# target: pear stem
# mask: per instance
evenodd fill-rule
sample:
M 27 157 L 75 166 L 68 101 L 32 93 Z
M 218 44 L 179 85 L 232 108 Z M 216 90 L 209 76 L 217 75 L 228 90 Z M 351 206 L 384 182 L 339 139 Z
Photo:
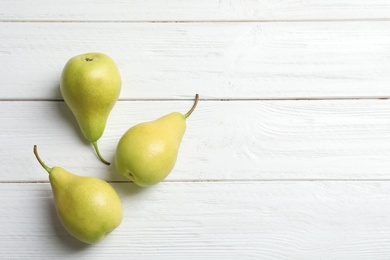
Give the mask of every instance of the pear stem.
M 33 150 L 36 157 L 38 161 L 45 170 L 50 174 L 50 173 L 52 170 L 53 169 L 49 167 L 45 164 L 44 163 L 39 156 L 37 150 L 37 145 L 34 145 L 34 149 Z
M 197 105 L 199 97 L 198 93 L 197 95 L 196 93 L 195 100 L 195 101 L 191 109 L 185 114 L 185 118 L 188 118 L 192 113 L 195 109 Z
M 93 142 L 92 143 L 98 156 L 101 161 L 107 165 L 109 165 L 111 164 L 102 157 L 98 148 L 97 141 Z

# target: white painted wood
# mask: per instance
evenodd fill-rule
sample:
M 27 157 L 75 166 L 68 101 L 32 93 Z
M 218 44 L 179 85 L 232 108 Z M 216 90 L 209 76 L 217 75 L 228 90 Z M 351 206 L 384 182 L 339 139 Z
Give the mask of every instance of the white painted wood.
M 390 101 L 377 98 L 390 97 L 390 2 L 386 0 L 282 0 L 278 1 L 254 0 L 199 0 L 97 1 L 1 0 L 0 8 L 0 259 L 277 259 L 388 260 L 390 256 L 390 224 L 388 203 L 390 192 Z M 107 167 L 98 160 L 91 146 L 83 139 L 73 116 L 63 102 L 58 87 L 61 70 L 68 59 L 77 54 L 92 51 L 106 52 L 116 60 L 122 73 L 123 89 L 119 101 L 112 112 L 105 133 L 99 143 L 102 154 L 112 163 L 118 140 L 127 128 L 142 121 L 151 120 L 171 111 L 185 112 L 191 107 L 195 93 L 199 93 L 202 100 L 187 122 L 188 126 L 174 170 L 164 182 L 147 189 L 139 188 L 119 175 L 113 165 Z M 78 174 L 99 177 L 110 181 L 123 201 L 125 215 L 122 225 L 102 243 L 88 247 L 69 236 L 56 217 L 47 174 L 35 160 L 32 150 L 34 144 L 38 145 L 40 155 L 49 166 L 58 165 Z
M 204 98 L 220 99 L 293 98 L 364 97 L 390 96 L 390 32 L 390 22 L 376 22 L 312 23 L 186 23 L 182 24 L 162 23 L 53 23 L 0 23 L 0 78 L 1 86 L 0 99 L 62 99 L 58 89 L 60 75 L 63 67 L 69 58 L 77 54 L 93 51 L 99 51 L 107 53 L 117 61 L 123 80 L 121 99 L 175 99 L 192 98 L 197 91 Z
M 122 224 L 102 242 L 93 246 L 84 245 L 73 238 L 65 231 L 58 220 L 54 207 L 49 184 L 0 184 L 0 222 L 2 229 L 0 233 L 0 259 L 18 258 L 41 259 L 67 258 L 109 259 L 197 259 L 201 258 L 214 259 L 314 259 L 372 260 L 387 259 L 390 254 L 390 223 L 388 201 L 390 194 L 390 182 L 373 182 L 241 182 L 223 183 L 215 182 L 193 183 L 163 183 L 147 189 L 137 188 L 130 183 L 112 184 L 122 199 L 124 210 L 124 218 Z
M 1 0 L 0 5 L 0 21 L 12 21 L 16 20 L 39 21 L 137 21 L 217 21 L 258 20 L 326 20 L 335 19 L 339 20 L 354 19 L 390 19 L 390 3 L 386 0 L 329 0 L 325 1 L 313 0 L 296 1 L 286 0 L 277 1 L 257 0 L 242 0 L 238 1 L 224 0 L 188 0 L 184 1 L 176 0 L 168 0 L 128 1 L 114 0 L 94 1 L 90 0 L 84 1 L 71 0 L 55 2 L 49 0 L 27 1 L 17 1 L 17 8 L 14 0 Z
M 390 102 L 386 100 L 313 100 L 309 101 L 200 101 L 196 110 L 187 121 L 187 130 L 182 142 L 176 166 L 167 180 L 244 180 L 291 179 L 389 179 L 390 159 Z M 63 102 L 0 102 L 0 110 L 7 112 L 0 114 L 0 163 L 2 170 L 0 181 L 47 181 L 47 174 L 36 161 L 32 152 L 33 145 L 37 144 L 42 158 L 50 165 L 59 165 L 73 172 L 85 175 L 96 176 L 109 180 L 124 180 L 116 172 L 114 165 L 107 167 L 98 160 L 91 145 L 84 140 L 70 111 Z M 101 151 L 105 158 L 113 163 L 117 143 L 124 132 L 130 127 L 140 122 L 153 120 L 172 111 L 186 112 L 192 105 L 192 101 L 119 101 L 109 117 L 106 130 L 99 143 Z

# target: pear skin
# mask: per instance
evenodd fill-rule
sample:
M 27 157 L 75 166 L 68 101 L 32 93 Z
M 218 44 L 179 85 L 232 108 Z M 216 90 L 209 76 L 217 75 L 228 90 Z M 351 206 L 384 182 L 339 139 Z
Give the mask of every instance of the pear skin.
M 74 115 L 85 138 L 92 143 L 98 156 L 104 164 L 109 164 L 101 155 L 98 148 L 97 142 L 103 134 L 108 117 L 120 94 L 121 88 L 121 77 L 118 69 L 114 61 L 108 56 L 102 53 L 88 53 L 72 57 L 66 64 L 61 75 L 60 87 L 61 93 L 66 103 Z
M 106 182 L 98 178 L 81 176 L 73 174 L 60 167 L 56 167 L 50 168 L 43 163 L 37 152 L 37 147 L 34 145 L 34 153 L 37 159 L 42 166 L 49 174 L 49 178 L 53 193 L 57 214 L 65 229 L 73 236 L 81 241 L 89 244 L 93 244 L 102 240 L 111 232 L 120 225 L 123 217 L 121 200 L 115 190 Z
M 186 129 L 186 120 L 196 107 L 198 100 L 198 95 L 197 93 L 193 107 L 184 115 L 178 112 L 174 112 L 166 115 L 153 121 L 141 123 L 134 126 L 127 130 L 121 138 L 117 146 L 115 160 L 116 167 L 119 173 L 131 180 L 136 184 L 142 187 L 147 187 L 158 183 L 167 177 L 174 167 L 176 162 L 181 142 Z

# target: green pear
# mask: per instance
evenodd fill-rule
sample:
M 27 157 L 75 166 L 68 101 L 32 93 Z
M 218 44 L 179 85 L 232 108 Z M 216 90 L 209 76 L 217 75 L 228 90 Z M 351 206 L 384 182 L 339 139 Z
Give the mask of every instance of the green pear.
M 123 216 L 122 209 L 122 205 L 119 197 L 115 190 L 106 181 L 92 177 L 79 176 L 71 173 L 60 167 L 56 167 L 50 168 L 43 163 L 38 154 L 36 145 L 34 147 L 34 153 L 38 161 L 49 174 L 49 179 L 53 192 L 57 213 L 61 222 L 67 231 L 76 238 L 83 242 L 90 244 L 96 243 L 102 240 L 111 232 L 120 225 Z
M 85 138 L 92 143 L 100 160 L 106 164 L 110 165 L 101 155 L 98 148 L 97 141 L 102 135 L 104 131 L 108 117 L 119 96 L 121 88 L 121 77 L 118 69 L 114 61 L 108 56 L 102 53 L 86 53 L 72 58 L 67 62 L 62 72 L 60 84 L 61 93 L 66 103 L 74 115 Z
M 174 112 L 166 115 L 154 121 L 141 123 L 128 129 L 121 138 L 117 146 L 115 160 L 116 167 L 119 173 L 131 180 L 136 184 L 142 187 L 146 187 L 156 184 L 166 178 L 173 168 L 176 162 L 181 141 L 186 129 L 186 120 L 196 107 L 198 100 L 198 95 L 196 93 L 195 102 L 192 108 L 184 115 L 178 112 Z

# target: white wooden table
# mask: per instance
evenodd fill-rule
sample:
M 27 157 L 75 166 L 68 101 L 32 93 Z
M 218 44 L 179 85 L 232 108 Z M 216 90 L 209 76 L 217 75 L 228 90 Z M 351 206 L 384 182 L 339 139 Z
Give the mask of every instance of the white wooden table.
M 21 1 L 2 0 L 0 4 L 0 212 L 0 258 L 79 259 L 216 259 L 390 259 L 390 90 L 390 0 L 229 1 L 225 0 L 81 1 Z M 188 120 L 176 167 L 164 182 L 149 188 L 139 188 L 119 175 L 113 165 L 107 167 L 98 161 L 92 147 L 84 140 L 73 116 L 61 97 L 58 79 L 65 63 L 72 56 L 90 51 L 106 52 L 116 61 L 122 74 L 123 86 L 119 101 L 110 115 L 105 133 L 99 141 L 101 152 L 112 162 L 119 137 L 132 125 L 153 119 L 173 111 L 186 112 L 191 106 L 196 92 L 202 97 L 197 108 Z M 48 176 L 35 159 L 32 151 L 34 143 L 38 145 L 41 156 L 49 166 L 59 165 L 76 174 L 99 177 L 108 181 L 118 192 L 124 205 L 124 219 L 120 227 L 99 244 L 88 246 L 74 239 L 62 227 L 56 215 Z

